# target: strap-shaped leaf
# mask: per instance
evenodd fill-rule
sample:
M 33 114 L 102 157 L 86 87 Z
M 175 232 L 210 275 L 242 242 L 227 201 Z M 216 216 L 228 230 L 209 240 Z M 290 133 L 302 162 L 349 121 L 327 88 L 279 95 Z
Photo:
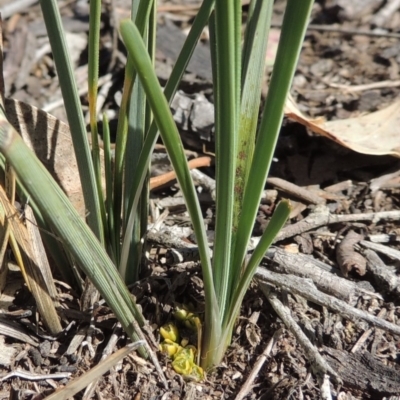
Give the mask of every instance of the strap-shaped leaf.
M 65 195 L 44 167 L 8 122 L 3 115 L 0 119 L 0 150 L 14 169 L 19 179 L 33 199 L 46 221 L 63 243 L 66 248 L 73 256 L 83 270 L 96 286 L 101 294 L 115 313 L 124 328 L 133 341 L 145 338 L 138 325 L 144 325 L 144 319 L 134 303 L 127 288 L 123 282 L 115 267 L 98 240 L 74 208 Z M 147 354 L 142 347 L 141 354 Z

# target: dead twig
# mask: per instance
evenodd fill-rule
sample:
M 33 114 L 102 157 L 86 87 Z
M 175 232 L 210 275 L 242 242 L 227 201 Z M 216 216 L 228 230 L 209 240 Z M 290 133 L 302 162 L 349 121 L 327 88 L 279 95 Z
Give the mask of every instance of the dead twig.
M 369 186 L 370 189 L 372 193 L 374 193 L 381 189 L 386 189 L 395 188 L 400 186 L 400 170 L 398 170 L 393 173 L 387 174 L 381 176 L 371 180 Z
M 193 169 L 192 171 L 191 169 L 191 175 L 196 184 L 207 190 L 210 194 L 212 199 L 215 200 L 215 180 L 204 173 L 197 169 Z
M 260 288 L 276 312 L 290 332 L 294 335 L 296 339 L 302 347 L 306 357 L 311 364 L 311 366 L 313 371 L 321 380 L 325 374 L 329 374 L 334 378 L 336 382 L 340 383 L 341 379 L 333 369 L 328 364 L 298 325 L 290 314 L 290 310 L 281 303 L 272 287 L 260 281 Z
M 255 276 L 260 281 L 271 283 L 284 289 L 293 294 L 299 295 L 314 303 L 328 308 L 338 313 L 343 317 L 348 319 L 356 323 L 361 319 L 377 327 L 396 335 L 400 335 L 400 326 L 389 322 L 363 311 L 350 306 L 345 302 L 334 297 L 321 292 L 316 288 L 311 280 L 292 276 L 278 274 L 261 267 L 258 267 Z
M 37 374 L 24 371 L 17 370 L 12 372 L 11 372 L 1 377 L 0 378 L 0 382 L 2 382 L 11 378 L 16 377 L 27 380 L 33 381 L 37 381 L 49 379 L 63 379 L 68 378 L 73 374 L 69 372 L 62 372 L 50 374 Z
M 376 223 L 381 220 L 385 220 L 396 221 L 400 220 L 400 210 L 386 211 L 371 213 L 349 214 L 339 215 L 331 214 L 328 208 L 323 205 L 317 205 L 313 213 L 297 223 L 284 227 L 277 236 L 274 241 L 274 243 L 300 234 L 319 227 L 332 224 L 349 222 L 360 221 L 368 221 Z
M 339 33 L 345 35 L 352 35 L 352 36 L 356 35 L 374 37 L 382 37 L 395 38 L 400 39 L 400 33 L 388 32 L 377 32 L 365 30 L 353 29 L 348 29 L 340 27 L 329 25 L 324 25 L 310 24 L 307 29 L 312 30 L 326 32 Z M 272 24 L 273 27 L 281 27 L 281 25 L 277 24 Z
M 277 247 L 273 247 L 268 250 L 265 258 L 272 261 L 270 269 L 281 274 L 294 275 L 299 277 L 311 279 L 319 290 L 327 294 L 342 300 L 349 304 L 355 306 L 360 296 L 367 295 L 383 300 L 380 294 L 360 288 L 355 282 L 348 280 L 336 275 L 339 270 L 311 256 L 299 253 L 295 254 L 286 251 Z
M 373 250 L 366 250 L 364 251 L 367 261 L 367 265 L 368 271 L 372 273 L 375 281 L 379 289 L 383 292 L 389 294 L 400 295 L 400 277 L 396 273 L 396 268 L 387 266 Z
M 284 192 L 290 195 L 295 197 L 304 202 L 310 204 L 320 204 L 325 203 L 325 199 L 321 197 L 317 194 L 312 191 L 294 184 L 283 179 L 271 177 L 267 179 L 267 183 Z
M 361 336 L 351 350 L 351 353 L 355 353 L 359 351 L 367 340 L 371 335 L 374 331 L 374 329 L 372 328 L 370 328 L 361 335 Z M 382 308 L 384 309 L 381 309 L 378 315 L 379 318 L 383 318 L 386 314 L 386 309 Z
M 397 81 L 384 81 L 371 83 L 367 84 L 357 85 L 350 85 L 330 83 L 327 83 L 330 87 L 342 90 L 346 92 L 357 92 L 375 89 L 380 89 L 398 87 L 400 86 L 400 80 L 395 80 Z
M 176 179 L 176 175 L 175 171 L 171 171 L 164 174 L 154 177 L 150 179 L 150 190 L 157 188 L 175 179 Z M 203 167 L 210 166 L 212 161 L 211 157 L 206 156 L 200 157 L 189 161 L 188 163 L 189 169 L 193 169 Z
M 91 382 L 98 377 L 104 374 L 118 362 L 125 357 L 135 349 L 140 346 L 147 345 L 145 341 L 140 340 L 134 343 L 131 343 L 116 352 L 87 372 L 83 375 L 67 384 L 65 387 L 60 390 L 58 390 L 46 398 L 48 400 L 65 400 L 71 397 L 78 392 L 87 386 Z
M 400 251 L 384 245 L 377 243 L 362 240 L 360 243 L 363 247 L 370 249 L 390 257 L 396 260 L 400 260 Z
M 269 356 L 274 346 L 283 332 L 281 328 L 275 332 L 273 336 L 268 343 L 263 352 L 259 357 L 253 367 L 246 381 L 243 385 L 241 389 L 235 399 L 236 400 L 241 400 L 250 393 L 251 387 L 259 372 L 262 367 Z
M 102 356 L 100 360 L 100 362 L 105 360 L 111 354 L 115 347 L 118 340 L 119 340 L 120 336 L 121 324 L 117 323 L 109 340 L 103 351 Z M 93 395 L 97 385 L 99 381 L 99 378 L 98 378 L 94 380 L 86 387 L 83 397 L 83 399 L 88 399 L 92 398 Z

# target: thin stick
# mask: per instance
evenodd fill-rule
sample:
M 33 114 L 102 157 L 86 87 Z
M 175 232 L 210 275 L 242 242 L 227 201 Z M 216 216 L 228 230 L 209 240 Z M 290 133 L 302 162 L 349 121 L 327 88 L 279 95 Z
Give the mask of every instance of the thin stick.
M 369 213 L 351 214 L 339 215 L 331 214 L 326 206 L 322 205 L 318 205 L 314 212 L 299 222 L 285 227 L 281 231 L 274 240 L 274 243 L 319 227 L 332 224 L 357 221 L 370 221 L 375 223 L 381 220 L 387 220 L 396 221 L 400 220 L 400 211 L 398 210 L 377 212 L 375 213 Z
M 330 87 L 339 89 L 343 90 L 347 92 L 357 92 L 374 89 L 381 89 L 386 88 L 399 87 L 400 85 L 400 80 L 395 80 L 397 81 L 384 81 L 371 83 L 367 84 L 357 85 L 347 85 L 343 84 L 327 83 Z
M 104 349 L 101 357 L 100 362 L 106 359 L 111 354 L 115 347 L 118 340 L 121 335 L 121 327 L 120 323 L 117 323 L 114 328 L 111 336 L 107 344 Z M 100 378 L 99 378 L 92 380 L 86 388 L 83 397 L 83 399 L 90 399 L 94 393 L 96 387 L 100 380 Z
M 21 371 L 17 370 L 12 372 L 11 372 L 1 377 L 0 378 L 0 382 L 2 382 L 14 377 L 19 377 L 17 378 L 33 381 L 37 381 L 49 379 L 63 379 L 68 378 L 73 374 L 69 372 L 62 372 L 50 374 L 36 374 L 24 371 Z
M 381 244 L 363 240 L 359 243 L 363 246 L 367 248 L 383 254 L 397 260 L 400 260 L 400 251 L 390 247 Z
M 298 325 L 291 315 L 290 310 L 281 303 L 272 287 L 260 281 L 260 288 L 276 312 L 288 329 L 295 337 L 303 349 L 306 357 L 311 364 L 313 372 L 320 378 L 329 373 L 337 382 L 341 382 L 340 378 L 337 374 L 328 364 Z
M 246 381 L 243 385 L 240 391 L 234 400 L 241 400 L 251 391 L 252 385 L 260 370 L 264 364 L 271 352 L 274 346 L 283 332 L 283 329 L 280 329 L 275 332 L 273 336 L 268 343 L 263 352 L 259 357 L 256 362 Z
M 293 276 L 278 274 L 259 267 L 256 272 L 255 276 L 258 280 L 273 284 L 283 288 L 293 294 L 299 295 L 319 305 L 324 306 L 338 313 L 343 317 L 348 319 L 356 323 L 361 319 L 377 327 L 396 335 L 400 335 L 400 326 L 372 315 L 364 311 L 352 307 L 345 302 L 337 299 L 324 293 L 319 291 L 310 280 Z
M 273 186 L 278 189 L 298 198 L 303 201 L 310 204 L 318 204 L 325 203 L 325 199 L 321 197 L 316 193 L 312 191 L 287 181 L 283 179 L 271 177 L 267 179 L 267 183 Z
M 137 341 L 139 342 L 131 343 L 117 351 L 106 359 L 102 361 L 90 370 L 83 375 L 68 383 L 65 387 L 60 390 L 58 390 L 46 398 L 49 400 L 65 400 L 69 398 L 78 392 L 86 387 L 88 383 L 107 372 L 117 363 L 138 347 L 142 345 L 146 345 L 144 341 Z
M 322 25 L 310 24 L 307 29 L 310 30 L 337 33 L 345 35 L 357 35 L 364 36 L 377 37 L 400 38 L 400 34 L 396 33 L 388 32 L 376 32 L 364 30 L 353 29 L 339 28 L 335 26 L 327 25 Z M 272 24 L 271 27 L 282 27 L 278 24 Z
M 170 171 L 170 172 L 154 177 L 150 179 L 150 190 L 157 188 L 175 179 L 176 179 L 176 175 L 175 171 Z M 188 163 L 189 169 L 193 169 L 203 167 L 210 166 L 212 161 L 211 157 L 205 156 L 204 157 L 200 157 L 189 161 Z

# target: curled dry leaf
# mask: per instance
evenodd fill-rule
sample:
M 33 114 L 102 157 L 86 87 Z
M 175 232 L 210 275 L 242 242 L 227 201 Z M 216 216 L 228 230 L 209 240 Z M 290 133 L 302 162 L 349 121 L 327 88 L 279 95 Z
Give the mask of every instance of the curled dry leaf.
M 246 337 L 248 341 L 253 348 L 257 346 L 258 346 L 261 341 L 261 339 L 260 335 L 256 326 L 252 324 L 247 324 L 245 330 Z
M 345 237 L 340 244 L 337 245 L 336 250 L 336 256 L 337 262 L 344 276 L 347 277 L 349 272 L 354 269 L 358 275 L 363 276 L 366 272 L 366 266 L 367 262 L 365 258 L 354 250 L 354 246 L 358 243 L 364 239 L 364 237 L 351 230 Z
M 69 126 L 53 116 L 28 104 L 12 99 L 6 99 L 5 104 L 7 118 L 11 124 L 21 135 L 26 143 L 35 153 L 56 181 L 58 182 L 82 217 L 85 217 L 85 209 L 80 179 Z
M 322 118 L 312 119 L 304 115 L 298 108 L 293 99 L 289 96 L 286 102 L 285 109 L 285 114 L 288 118 L 298 122 L 305 126 L 313 132 L 326 137 L 348 148 L 360 153 L 374 155 L 392 155 L 400 158 L 400 100 L 396 101 L 392 104 L 384 109 L 357 117 L 343 120 L 327 121 Z

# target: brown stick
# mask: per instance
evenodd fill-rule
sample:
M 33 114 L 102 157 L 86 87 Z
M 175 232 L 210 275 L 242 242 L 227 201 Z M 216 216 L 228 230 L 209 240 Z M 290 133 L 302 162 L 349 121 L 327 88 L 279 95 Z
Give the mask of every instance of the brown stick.
M 175 179 L 176 179 L 176 175 L 175 171 L 170 171 L 170 172 L 154 177 L 150 179 L 150 190 L 157 188 Z M 195 159 L 193 159 L 188 162 L 189 169 L 193 169 L 203 167 L 210 166 L 211 164 L 212 158 L 207 156 L 203 156 Z

